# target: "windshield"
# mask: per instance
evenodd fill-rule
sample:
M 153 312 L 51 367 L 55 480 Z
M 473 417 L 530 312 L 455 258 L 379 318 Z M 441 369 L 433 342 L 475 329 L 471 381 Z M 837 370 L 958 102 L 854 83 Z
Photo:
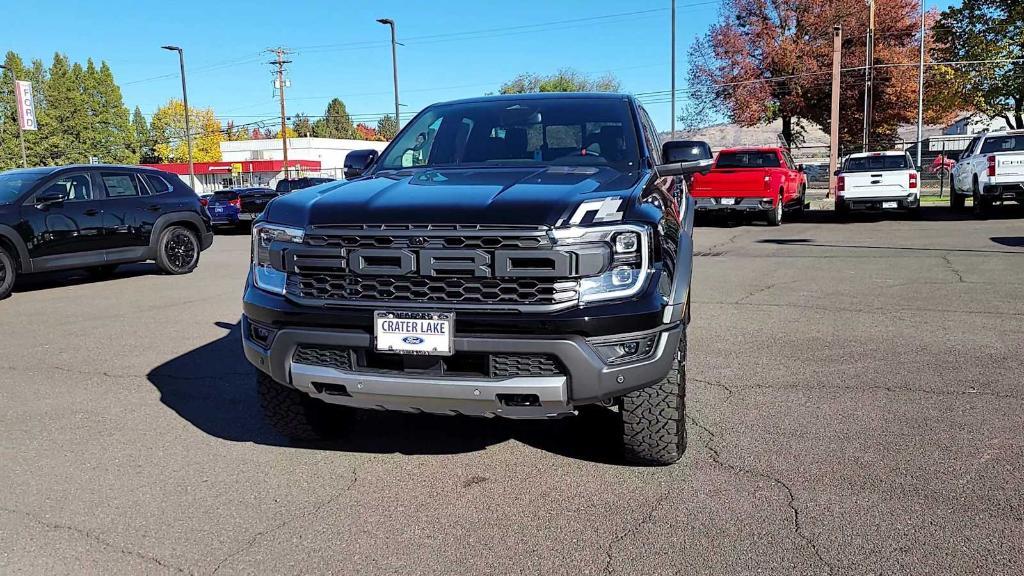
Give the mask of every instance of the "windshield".
M 239 195 L 237 191 L 218 191 L 213 194 L 213 199 L 216 201 L 231 201 L 237 199 Z
M 880 156 L 857 157 L 847 159 L 843 169 L 844 172 L 866 172 L 908 170 L 913 169 L 910 159 L 905 155 L 878 155 Z
M 1000 136 L 996 137 L 987 138 L 982 145 L 980 153 L 985 154 L 989 153 L 1010 152 L 1017 152 L 1024 151 L 1024 136 Z
M 46 172 L 19 171 L 11 171 L 13 172 L 0 173 L 0 204 L 5 204 L 13 202 L 33 185 L 46 175 Z
M 553 98 L 545 99 L 500 100 L 440 105 L 429 108 L 418 116 L 392 145 L 379 163 L 380 169 L 469 165 L 545 165 L 610 166 L 624 173 L 637 168 L 639 155 L 630 108 L 625 100 L 602 98 Z
M 772 151 L 745 151 L 743 152 L 721 152 L 715 165 L 716 168 L 763 168 L 780 167 L 780 161 L 777 153 Z

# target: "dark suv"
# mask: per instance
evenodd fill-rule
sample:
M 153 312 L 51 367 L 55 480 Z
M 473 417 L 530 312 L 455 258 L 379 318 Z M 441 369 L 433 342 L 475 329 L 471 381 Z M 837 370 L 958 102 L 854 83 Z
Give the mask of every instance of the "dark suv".
M 9 295 L 18 274 L 87 267 L 99 274 L 110 274 L 118 264 L 153 260 L 168 274 L 190 273 L 198 264 L 200 252 L 212 245 L 213 235 L 209 216 L 196 194 L 175 175 L 152 169 L 130 166 L 83 165 L 75 166 L 19 169 L 0 173 L 0 299 Z
M 278 181 L 275 187 L 275 191 L 279 194 L 285 194 L 294 191 L 314 186 L 321 184 L 335 181 L 334 179 L 322 177 L 301 177 L 293 179 L 285 179 Z
M 348 181 L 282 196 L 272 201 L 254 226 L 252 265 L 244 295 L 243 340 L 246 357 L 258 368 L 257 384 L 264 413 L 280 433 L 297 438 L 315 438 L 345 413 L 334 406 L 516 418 L 551 418 L 573 414 L 583 405 L 604 405 L 621 413 L 625 456 L 633 461 L 662 465 L 676 461 L 685 449 L 684 409 L 686 337 L 692 257 L 692 202 L 677 176 L 703 168 L 706 163 L 662 164 L 657 132 L 640 103 L 630 96 L 603 94 L 548 94 L 488 97 L 433 105 L 419 113 L 380 155 L 371 150 L 350 152 L 346 160 Z

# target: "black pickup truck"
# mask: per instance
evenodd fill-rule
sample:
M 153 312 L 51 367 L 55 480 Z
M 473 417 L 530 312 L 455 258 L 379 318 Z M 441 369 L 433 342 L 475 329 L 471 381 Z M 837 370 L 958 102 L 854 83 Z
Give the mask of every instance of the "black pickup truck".
M 624 454 L 632 462 L 664 465 L 679 460 L 686 446 L 684 415 L 686 341 L 691 273 L 693 204 L 678 176 L 709 168 L 707 161 L 662 164 L 663 148 L 648 114 L 633 96 L 607 94 L 539 94 L 486 97 L 432 105 L 419 113 L 384 151 L 354 151 L 346 158 L 346 181 L 320 185 L 273 199 L 254 225 L 251 267 L 244 296 L 243 341 L 246 358 L 258 368 L 257 385 L 264 414 L 281 433 L 300 440 L 318 437 L 346 413 L 342 407 L 517 418 L 552 418 L 575 414 L 582 405 L 602 405 L 621 414 Z

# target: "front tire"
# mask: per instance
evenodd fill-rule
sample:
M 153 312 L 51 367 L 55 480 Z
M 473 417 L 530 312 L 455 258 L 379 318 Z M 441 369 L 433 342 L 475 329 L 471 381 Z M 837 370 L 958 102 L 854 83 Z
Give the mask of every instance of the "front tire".
M 686 382 L 685 369 L 686 335 L 684 328 L 680 344 L 681 362 L 674 362 L 671 371 L 657 384 L 624 395 L 620 400 L 619 408 L 623 429 L 623 447 L 625 459 L 636 464 L 656 466 L 668 465 L 677 462 L 685 452 L 687 441 L 685 421 L 685 392 Z
M 157 246 L 156 261 L 161 270 L 168 274 L 180 275 L 190 273 L 195 269 L 199 262 L 200 246 L 195 233 L 191 230 L 182 226 L 170 226 L 161 233 Z
M 260 406 L 265 419 L 278 433 L 292 440 L 307 441 L 314 441 L 332 436 L 331 431 L 332 417 L 331 419 L 332 407 L 297 390 L 278 383 L 265 373 L 257 371 L 257 388 Z
M 13 256 L 2 246 L 0 246 L 0 300 L 7 298 L 12 292 L 16 278 L 17 272 L 16 265 Z

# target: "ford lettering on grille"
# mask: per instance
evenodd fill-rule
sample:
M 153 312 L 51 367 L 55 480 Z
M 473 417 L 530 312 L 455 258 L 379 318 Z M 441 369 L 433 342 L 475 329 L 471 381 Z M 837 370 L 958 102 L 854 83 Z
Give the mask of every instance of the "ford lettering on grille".
M 368 248 L 351 250 L 348 256 L 349 271 L 362 276 L 400 276 L 409 275 L 432 276 L 454 276 L 483 278 L 494 277 L 568 277 L 572 275 L 572 261 L 570 253 L 556 250 L 498 250 L 494 251 L 474 250 L 427 250 L 379 249 Z

